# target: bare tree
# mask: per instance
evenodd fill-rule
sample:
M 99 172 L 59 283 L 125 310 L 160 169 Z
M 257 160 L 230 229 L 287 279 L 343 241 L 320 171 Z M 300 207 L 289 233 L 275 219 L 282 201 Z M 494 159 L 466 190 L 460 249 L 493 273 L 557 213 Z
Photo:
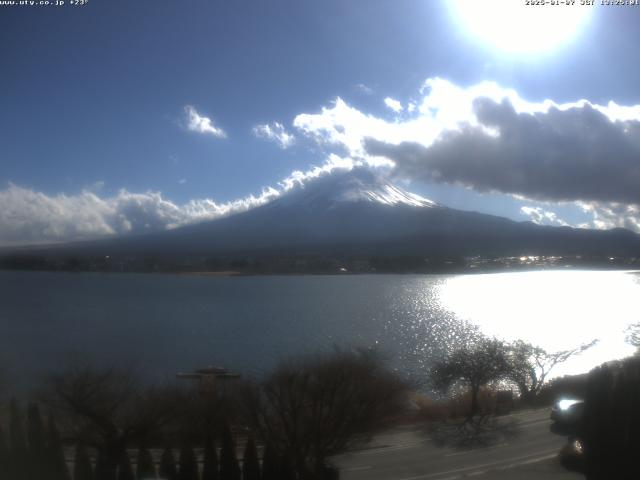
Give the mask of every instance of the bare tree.
M 204 444 L 212 432 L 221 432 L 226 422 L 235 425 L 241 421 L 243 387 L 242 382 L 235 381 L 229 382 L 220 381 L 215 388 L 204 391 L 195 387 L 181 389 L 181 395 L 180 422 L 176 426 L 179 430 L 172 432 L 174 437 L 197 444 Z
M 482 387 L 492 382 L 504 378 L 508 371 L 507 355 L 504 343 L 495 339 L 481 338 L 467 346 L 454 351 L 445 359 L 435 364 L 431 371 L 431 379 L 434 386 L 440 390 L 447 391 L 457 386 L 470 389 L 471 403 L 468 417 L 469 421 L 479 412 L 478 395 Z
M 65 433 L 72 441 L 98 449 L 101 461 L 95 478 L 107 480 L 114 480 L 118 463 L 123 456 L 128 445 L 137 445 L 159 430 L 175 416 L 175 396 L 170 389 L 154 387 L 142 387 L 136 380 L 130 371 L 111 368 L 107 369 L 100 369 L 89 366 L 72 368 L 62 373 L 50 376 L 47 387 L 42 396 L 43 400 L 53 409 L 57 411 L 65 422 Z
M 249 387 L 247 398 L 248 413 L 251 424 L 268 444 L 274 447 L 280 455 L 287 455 L 301 479 L 320 478 L 325 471 L 327 458 L 343 451 L 366 438 L 383 420 L 400 411 L 405 404 L 407 384 L 393 372 L 387 369 L 379 355 L 371 351 L 336 350 L 332 353 L 295 359 L 282 363 L 262 385 Z
M 542 348 L 523 341 L 519 339 L 508 346 L 508 368 L 507 378 L 515 384 L 519 391 L 522 399 L 528 403 L 534 402 L 546 382 L 551 371 L 558 365 L 565 362 L 570 358 L 583 352 L 596 344 L 597 340 L 586 343 L 572 349 L 550 352 Z

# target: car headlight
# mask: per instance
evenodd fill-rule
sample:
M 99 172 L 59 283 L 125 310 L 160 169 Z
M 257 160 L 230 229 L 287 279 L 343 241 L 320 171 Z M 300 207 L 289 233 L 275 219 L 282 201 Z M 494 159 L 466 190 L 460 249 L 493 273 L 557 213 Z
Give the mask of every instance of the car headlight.
M 578 400 L 564 399 L 557 402 L 558 407 L 561 411 L 565 411 L 569 409 L 572 406 L 576 404 L 582 402 Z

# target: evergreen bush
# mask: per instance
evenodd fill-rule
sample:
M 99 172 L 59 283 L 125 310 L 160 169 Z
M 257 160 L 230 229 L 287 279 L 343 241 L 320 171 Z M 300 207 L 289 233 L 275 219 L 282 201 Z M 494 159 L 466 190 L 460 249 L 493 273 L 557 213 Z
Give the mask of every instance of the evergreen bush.
M 241 473 L 236 454 L 236 449 L 235 444 L 231 430 L 229 426 L 225 424 L 222 434 L 222 443 L 220 457 L 220 480 L 241 480 Z
M 212 438 L 208 437 L 205 443 L 203 465 L 202 480 L 219 480 L 219 466 L 215 443 Z
M 126 450 L 125 450 L 123 454 L 119 463 L 118 470 L 118 480 L 135 480 L 135 476 L 131 464 L 130 458 Z
M 160 463 L 159 476 L 164 480 L 178 480 L 178 477 L 175 460 L 172 449 L 169 447 L 167 447 L 162 454 Z
M 149 450 L 141 447 L 138 452 L 137 457 L 137 463 L 136 476 L 137 480 L 151 480 L 157 478 L 154 464 L 153 459 Z
M 78 444 L 75 449 L 74 462 L 73 476 L 74 480 L 93 480 L 93 472 L 90 459 L 88 454 L 86 450 L 82 445 Z
M 180 450 L 179 465 L 179 480 L 198 480 L 198 469 L 197 460 L 193 448 L 189 446 L 185 446 Z

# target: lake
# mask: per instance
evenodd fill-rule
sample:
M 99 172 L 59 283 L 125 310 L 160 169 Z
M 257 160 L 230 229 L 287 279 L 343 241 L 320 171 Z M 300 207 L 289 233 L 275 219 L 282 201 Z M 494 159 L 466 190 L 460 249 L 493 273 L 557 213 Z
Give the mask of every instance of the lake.
M 175 373 L 209 365 L 220 365 L 247 375 L 258 376 L 271 368 L 279 359 L 294 354 L 319 351 L 337 345 L 375 347 L 387 353 L 394 366 L 419 378 L 433 360 L 465 340 L 465 321 L 478 325 L 486 334 L 508 339 L 521 338 L 551 350 L 569 348 L 598 337 L 600 344 L 559 368 L 556 374 L 581 373 L 604 361 L 632 354 L 635 349 L 625 342 L 625 327 L 640 320 L 640 276 L 635 272 L 566 270 L 467 275 L 376 275 L 224 277 L 181 275 L 28 272 L 0 271 L 0 359 L 16 388 L 32 384 L 44 372 L 78 358 L 88 358 L 98 363 L 128 365 L 153 378 L 173 378 Z

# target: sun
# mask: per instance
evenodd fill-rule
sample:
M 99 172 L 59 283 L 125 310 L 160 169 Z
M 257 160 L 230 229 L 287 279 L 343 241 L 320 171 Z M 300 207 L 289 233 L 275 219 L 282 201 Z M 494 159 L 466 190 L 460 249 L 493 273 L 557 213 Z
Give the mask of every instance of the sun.
M 552 51 L 568 43 L 584 26 L 593 14 L 594 6 L 581 5 L 580 0 L 545 4 L 539 5 L 537 0 L 457 0 L 451 0 L 450 5 L 455 19 L 467 34 L 505 53 L 518 54 L 531 54 Z

